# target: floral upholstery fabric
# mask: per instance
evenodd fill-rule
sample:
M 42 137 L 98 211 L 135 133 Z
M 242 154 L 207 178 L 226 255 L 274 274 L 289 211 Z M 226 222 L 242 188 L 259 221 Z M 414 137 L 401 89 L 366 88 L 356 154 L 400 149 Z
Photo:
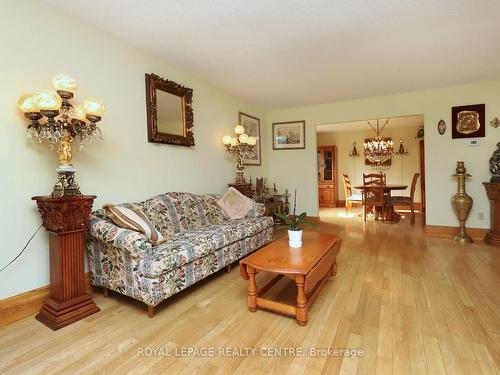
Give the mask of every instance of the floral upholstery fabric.
M 231 244 L 247 237 L 252 236 L 265 229 L 272 227 L 273 222 L 271 217 L 261 217 L 227 221 L 223 224 L 206 226 L 190 231 L 181 232 L 177 234 L 168 242 L 155 247 L 153 256 L 141 260 L 140 265 L 142 273 L 147 277 L 156 277 L 165 272 L 185 264 L 202 257 L 220 248 Z
M 249 211 L 249 213 L 245 216 L 248 218 L 252 217 L 256 217 L 263 216 L 265 212 L 265 205 L 261 203 L 257 203 L 253 209 Z
M 137 257 L 146 257 L 147 255 L 152 253 L 153 245 L 150 243 L 145 235 L 139 232 L 118 227 L 113 222 L 106 220 L 94 215 L 91 215 L 89 223 L 89 231 L 92 236 L 106 244 L 117 247 L 129 252 L 130 256 Z
M 271 227 L 251 237 L 244 239 L 225 247 L 218 249 L 214 252 L 182 266 L 171 270 L 155 278 L 149 278 L 142 275 L 139 270 L 139 262 L 137 258 L 132 258 L 127 251 L 108 245 L 94 238 L 88 237 L 87 245 L 92 284 L 108 288 L 143 302 L 151 306 L 155 306 L 164 300 L 173 295 L 243 257 L 273 240 L 273 228 Z
M 108 219 L 103 210 L 96 210 L 90 218 L 87 246 L 91 276 L 94 285 L 106 287 L 141 301 L 153 307 L 170 296 L 215 272 L 261 247 L 273 239 L 273 221 L 271 217 L 263 217 L 265 206 L 259 203 L 244 219 L 228 220 L 224 212 L 217 204 L 218 195 L 198 195 L 186 193 L 166 193 L 136 204 L 140 205 L 158 231 L 170 239 L 161 245 L 153 246 L 143 234 L 118 227 Z M 131 206 L 126 203 L 122 206 Z

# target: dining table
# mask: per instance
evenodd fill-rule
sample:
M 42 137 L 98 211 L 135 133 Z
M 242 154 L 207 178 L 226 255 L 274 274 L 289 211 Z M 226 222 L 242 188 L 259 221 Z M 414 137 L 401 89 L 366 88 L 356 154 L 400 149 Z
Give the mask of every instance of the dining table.
M 388 195 L 389 196 L 391 195 L 392 191 L 396 191 L 405 190 L 408 188 L 408 185 L 400 184 L 386 184 L 384 187 L 384 193 Z M 401 215 L 394 210 L 394 206 L 390 205 L 388 210 L 386 216 L 385 220 L 388 221 L 397 222 L 401 219 Z M 365 190 L 363 185 L 356 185 L 352 187 L 354 188 L 361 191 Z M 376 215 L 376 221 L 378 215 Z

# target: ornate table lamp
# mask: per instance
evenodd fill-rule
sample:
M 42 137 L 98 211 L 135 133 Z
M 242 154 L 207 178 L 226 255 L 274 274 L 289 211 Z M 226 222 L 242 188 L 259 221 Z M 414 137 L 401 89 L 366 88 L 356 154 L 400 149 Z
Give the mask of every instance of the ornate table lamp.
M 244 168 L 243 157 L 246 151 L 253 148 L 256 144 L 256 138 L 252 136 L 247 135 L 243 126 L 238 124 L 234 129 L 236 136 L 226 135 L 222 138 L 222 140 L 226 148 L 226 152 L 236 157 L 237 172 L 235 184 L 246 184 L 244 176 Z
M 84 268 L 85 234 L 87 228 L 93 202 L 96 197 L 92 195 L 82 195 L 74 178 L 75 169 L 72 165 L 72 143 L 75 139 L 79 141 L 79 149 L 83 151 L 83 141 L 92 141 L 101 138 L 101 132 L 96 123 L 100 121 L 105 108 L 99 100 L 85 100 L 82 104 L 74 106 L 68 102 L 73 96 L 76 86 L 75 80 L 64 74 L 58 74 L 52 81 L 57 92 L 46 90 L 24 95 L 18 101 L 19 108 L 31 122 L 28 124 L 27 137 L 37 139 L 39 143 L 47 140 L 50 149 L 57 149 L 59 159 L 58 174 L 58 181 L 55 185 L 51 196 L 38 196 L 31 198 L 37 202 L 44 226 L 49 233 L 50 270 L 51 290 L 50 296 L 44 300 L 42 307 L 36 318 L 54 331 L 99 311 L 90 294 L 85 293 Z M 40 122 L 45 116 L 46 122 Z
M 81 195 L 78 184 L 74 180 L 75 169 L 72 164 L 72 143 L 76 139 L 80 142 L 79 150 L 84 151 L 83 141 L 88 141 L 92 142 L 101 138 L 101 132 L 97 125 L 105 110 L 103 104 L 98 100 L 92 99 L 86 100 L 82 103 L 74 106 L 68 101 L 73 98 L 77 86 L 75 80 L 66 74 L 57 74 L 53 79 L 53 84 L 56 91 L 46 90 L 39 91 L 21 96 L 18 101 L 19 108 L 31 122 L 28 125 L 26 137 L 37 139 L 39 143 L 46 140 L 49 144 L 49 149 L 57 149 L 59 160 L 59 165 L 56 169 L 58 176 L 58 180 L 54 187 L 52 197 L 61 197 L 65 195 Z M 45 122 L 39 122 L 45 117 Z

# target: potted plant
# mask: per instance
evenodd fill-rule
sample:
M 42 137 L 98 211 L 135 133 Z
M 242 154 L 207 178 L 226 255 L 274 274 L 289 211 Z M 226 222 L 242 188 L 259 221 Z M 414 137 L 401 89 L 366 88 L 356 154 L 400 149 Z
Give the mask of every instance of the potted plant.
M 276 213 L 276 216 L 280 218 L 282 222 L 282 226 L 287 227 L 288 229 L 289 247 L 294 248 L 298 248 L 302 247 L 302 232 L 303 234 L 302 226 L 305 225 L 314 226 L 316 225 L 306 220 L 307 213 L 303 212 L 297 216 L 296 213 L 296 188 L 294 194 L 293 215 L 285 215 L 280 213 Z

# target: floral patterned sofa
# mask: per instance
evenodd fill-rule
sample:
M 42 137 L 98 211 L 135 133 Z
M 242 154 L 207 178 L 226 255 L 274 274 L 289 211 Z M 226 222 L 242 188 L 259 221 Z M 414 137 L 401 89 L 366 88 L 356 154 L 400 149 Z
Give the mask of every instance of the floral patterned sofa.
M 87 241 L 87 248 L 92 285 L 103 287 L 106 295 L 109 289 L 143 302 L 148 306 L 148 313 L 151 318 L 154 313 L 154 307 L 167 298 L 238 260 L 269 242 L 273 239 L 273 218 L 264 216 L 264 205 L 258 203 L 244 219 L 230 220 L 216 202 L 220 197 L 216 195 L 198 195 L 187 193 L 165 193 L 135 204 L 140 206 L 157 229 L 167 241 L 154 247 L 142 233 L 118 227 L 107 216 L 103 209 L 95 211 L 91 216 Z M 126 203 L 121 205 L 130 208 L 131 204 Z

